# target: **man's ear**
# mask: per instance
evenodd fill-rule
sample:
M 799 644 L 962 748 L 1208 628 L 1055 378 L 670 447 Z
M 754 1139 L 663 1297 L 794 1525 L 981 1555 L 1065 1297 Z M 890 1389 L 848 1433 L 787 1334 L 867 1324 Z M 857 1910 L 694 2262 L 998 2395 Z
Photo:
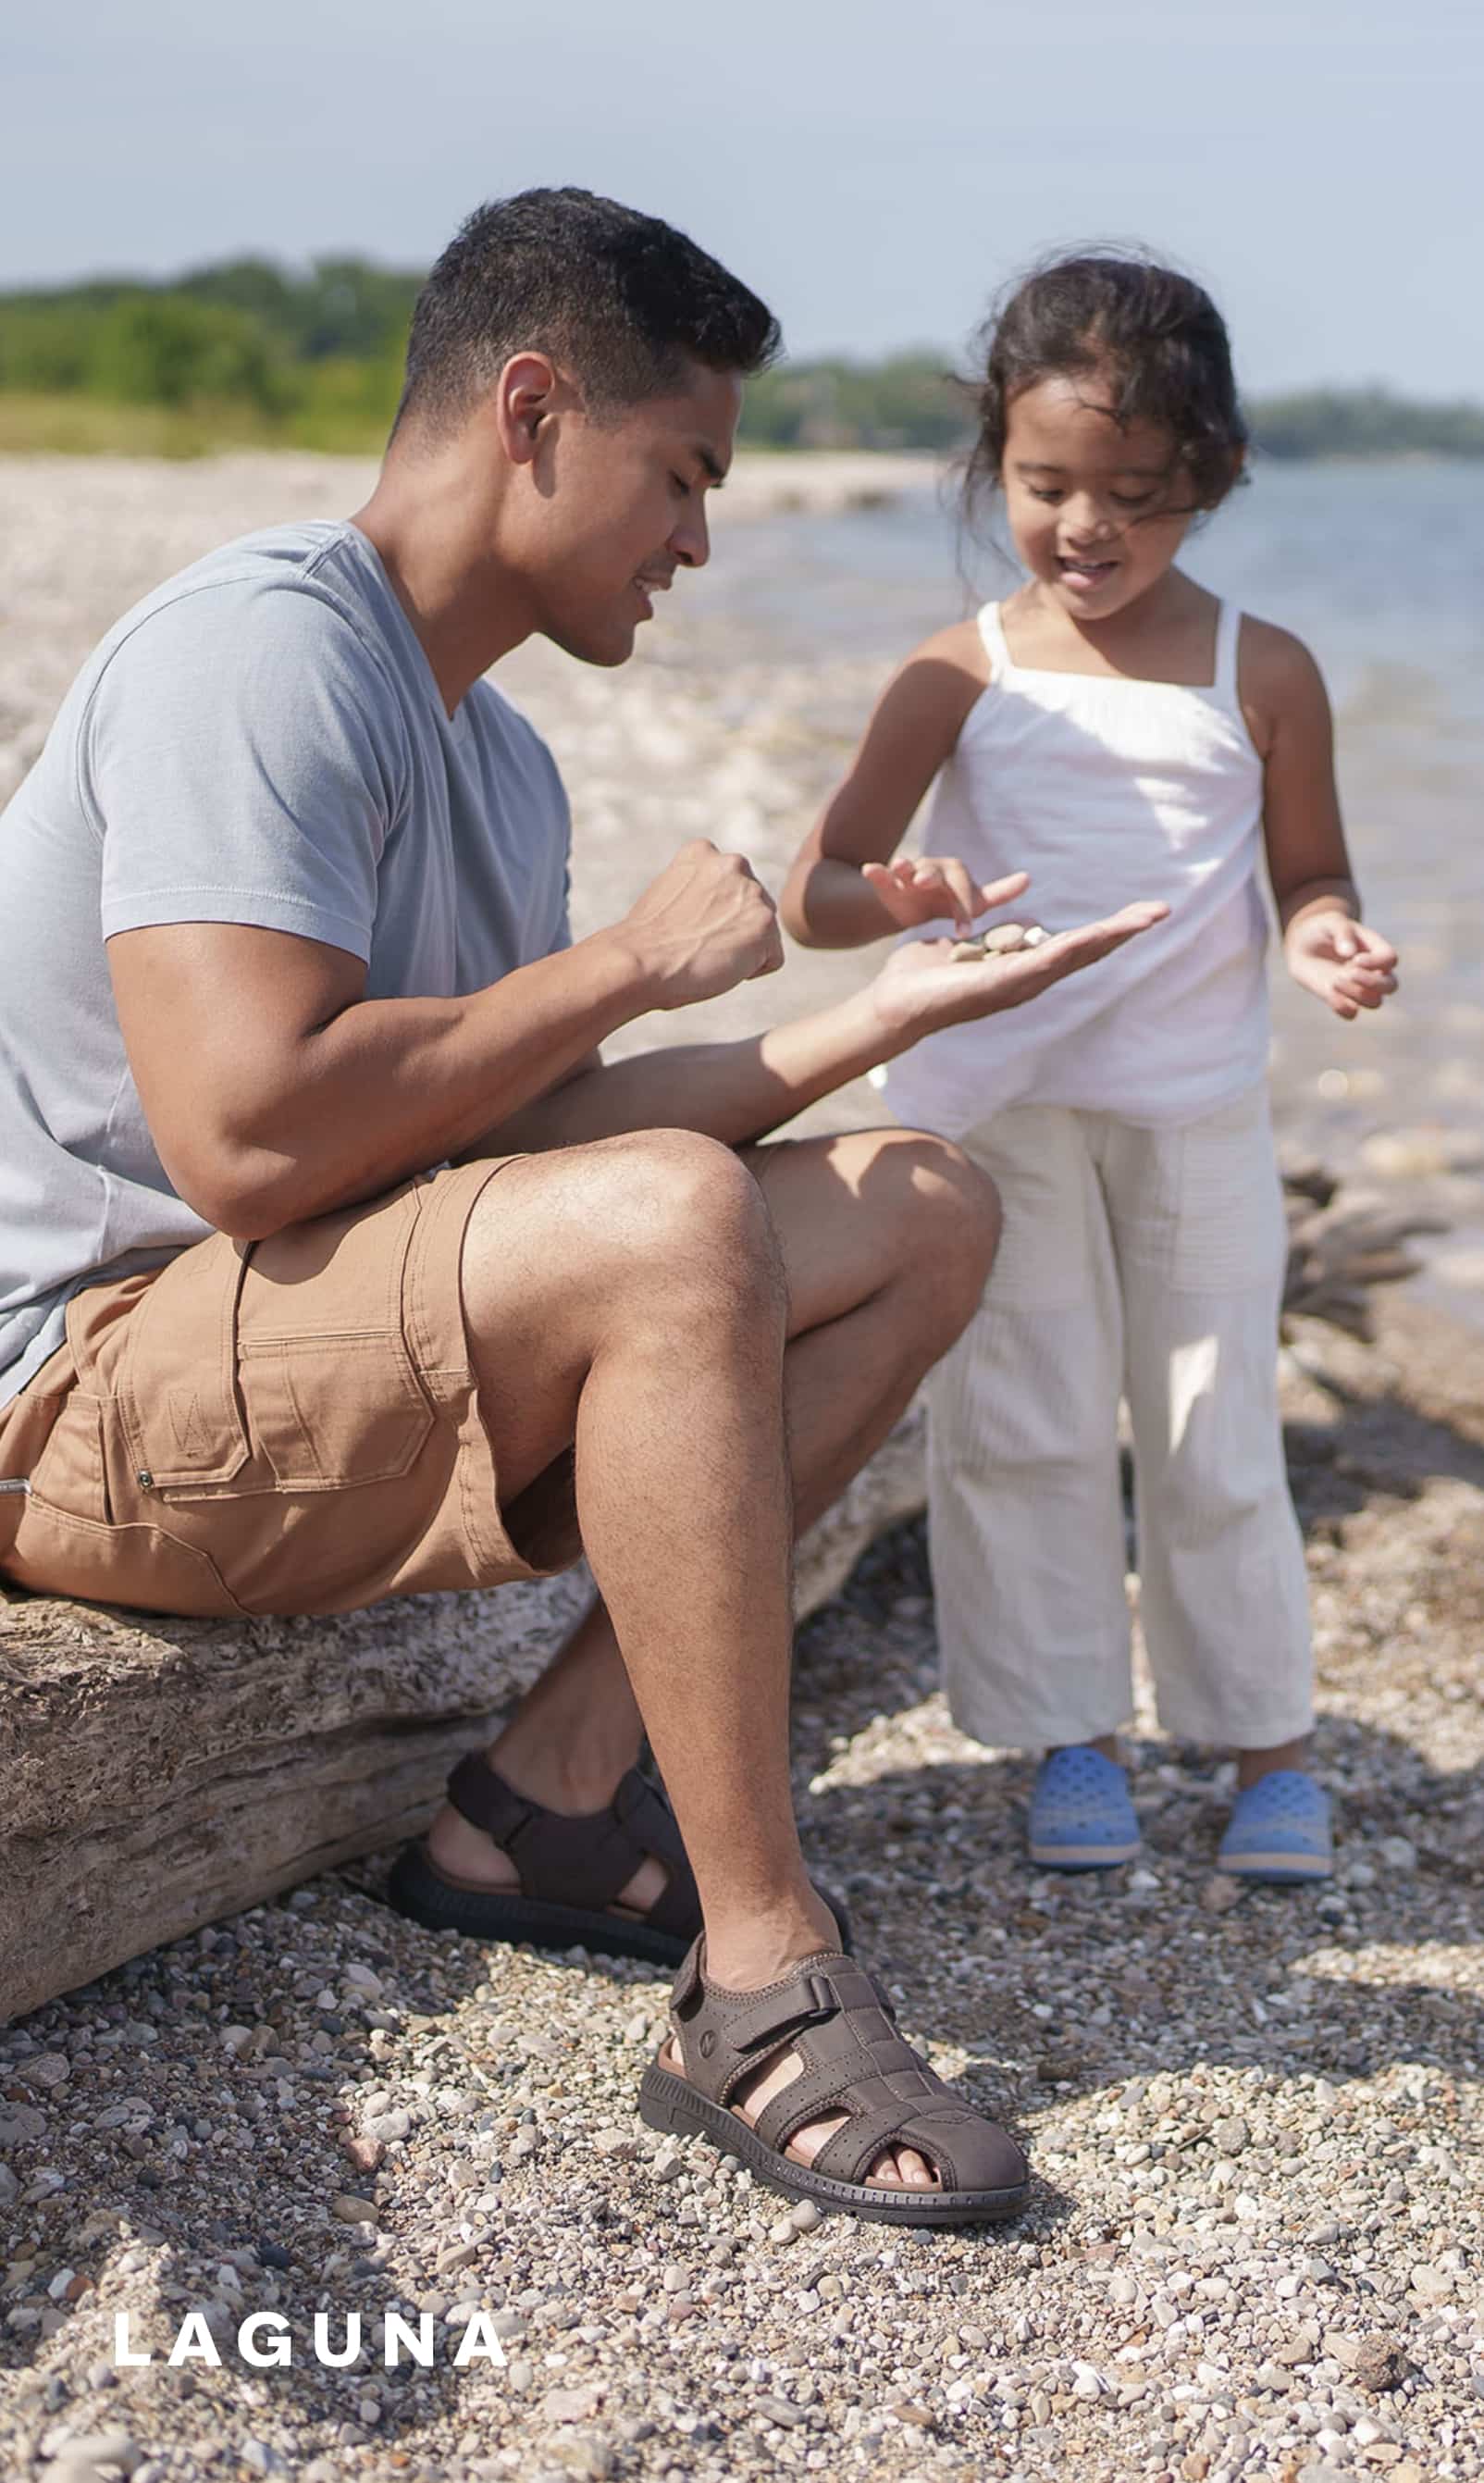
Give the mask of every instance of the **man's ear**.
M 512 465 L 528 465 L 534 461 L 542 429 L 555 410 L 558 398 L 564 393 L 561 381 L 548 356 L 531 350 L 512 358 L 502 368 L 492 393 L 492 405 L 501 442 Z

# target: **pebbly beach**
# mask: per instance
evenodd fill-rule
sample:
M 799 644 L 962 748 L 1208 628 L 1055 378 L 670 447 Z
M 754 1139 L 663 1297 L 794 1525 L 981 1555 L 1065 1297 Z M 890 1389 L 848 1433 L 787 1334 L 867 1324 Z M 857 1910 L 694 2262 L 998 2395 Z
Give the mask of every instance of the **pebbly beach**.
M 1199 2483 L 1463 2479 L 1484 2471 L 1484 1981 L 1480 1852 L 1484 1829 L 1484 1350 L 1475 1000 L 1450 982 L 1432 1019 L 1419 987 L 1393 1035 L 1351 1049 L 1280 1001 L 1275 1077 L 1281 1132 L 1336 1154 L 1347 1189 L 1446 1218 L 1422 1284 L 1385 1300 L 1372 1346 L 1299 1321 L 1285 1349 L 1285 1434 L 1314 1597 L 1321 1692 L 1316 1763 L 1338 1802 L 1338 1877 L 1316 1890 L 1247 1889 L 1212 1870 L 1224 1778 L 1207 1754 L 1157 1735 L 1146 1701 L 1133 1737 L 1144 1855 L 1093 1885 L 1029 1874 L 1020 1845 L 1030 1763 L 958 1736 L 936 1685 L 931 1588 L 919 1520 L 885 1534 L 800 1635 L 794 1781 L 808 1855 L 850 1906 L 907 2018 L 940 2028 L 933 2065 L 1025 2135 L 1038 2177 L 1031 2211 L 1002 2234 L 916 2237 L 782 2206 L 731 2161 L 644 2130 L 633 2110 L 638 2074 L 662 2031 L 668 1984 L 646 1968 L 423 1934 L 378 1902 L 389 1856 L 348 1866 L 145 1957 L 0 2030 L 0 2464 L 19 2477 L 299 2475 L 309 2483 L 816 2473 Z M 742 848 L 773 888 L 862 722 L 885 664 L 848 612 L 808 663 L 777 614 L 795 562 L 851 574 L 825 537 L 835 521 L 885 527 L 935 490 L 920 459 L 825 455 L 743 459 L 717 505 L 714 567 L 678 584 L 629 667 L 599 673 L 529 644 L 498 675 L 554 747 L 574 805 L 574 930 L 612 920 L 686 837 Z M 342 514 L 365 495 L 369 467 L 296 454 L 157 465 L 110 460 L 0 460 L 0 802 L 25 773 L 80 659 L 136 595 L 210 546 L 283 517 Z M 633 1027 L 616 1047 L 743 1032 L 861 981 L 860 956 L 792 951 L 782 975 L 693 1013 Z M 0 1599 L 0 1683 L 24 1655 L 26 1598 Z M 293 2355 L 254 2362 L 241 2336 L 253 2312 L 280 2324 Z M 863 1086 L 807 1116 L 815 1130 L 877 1116 Z M 385 2355 L 393 2321 L 432 2340 L 429 2358 Z

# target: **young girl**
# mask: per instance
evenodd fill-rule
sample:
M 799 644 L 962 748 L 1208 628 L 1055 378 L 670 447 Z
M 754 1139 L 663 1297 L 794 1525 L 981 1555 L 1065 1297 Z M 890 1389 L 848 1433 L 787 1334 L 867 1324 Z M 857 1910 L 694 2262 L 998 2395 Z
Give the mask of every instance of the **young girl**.
M 1175 564 L 1191 523 L 1222 502 L 1242 472 L 1246 441 L 1222 318 L 1197 283 L 1137 257 L 1098 254 L 1052 263 L 1020 283 L 991 329 L 967 488 L 997 490 L 1026 582 L 919 648 L 885 691 L 849 774 L 798 858 L 782 901 L 784 923 L 805 944 L 844 947 L 984 911 L 984 882 L 1023 864 L 1031 879 L 1022 913 L 1054 930 L 1136 897 L 1167 899 L 1170 919 L 1090 976 L 1063 984 L 1030 1009 L 937 1033 L 890 1065 L 883 1083 L 898 1117 L 952 1135 L 994 1176 L 1004 1204 L 1004 1243 L 980 1314 L 930 1383 L 930 1531 L 940 1635 L 954 1719 L 983 1741 L 1047 1749 L 1031 1802 L 1030 1855 L 1039 1867 L 1106 1868 L 1133 1855 L 1139 1830 L 1115 1736 L 1132 1709 L 1117 1419 L 1126 1398 L 1135 1451 L 1142 1622 L 1166 1730 L 1237 1751 L 1237 1793 L 1219 1865 L 1253 1879 L 1317 1879 L 1332 1866 L 1327 1799 L 1306 1769 L 1312 1673 L 1305 1564 L 1284 1468 L 1276 1393 L 1277 1321 L 1286 1242 L 1264 1085 L 1268 1037 L 1259 850 L 1263 847 L 1288 971 L 1341 1019 L 1377 1006 L 1394 987 L 1394 949 L 1362 923 L 1335 791 L 1329 705 L 1314 661 L 1289 633 L 1222 603 Z M 926 861 L 891 860 L 922 796 L 937 776 Z

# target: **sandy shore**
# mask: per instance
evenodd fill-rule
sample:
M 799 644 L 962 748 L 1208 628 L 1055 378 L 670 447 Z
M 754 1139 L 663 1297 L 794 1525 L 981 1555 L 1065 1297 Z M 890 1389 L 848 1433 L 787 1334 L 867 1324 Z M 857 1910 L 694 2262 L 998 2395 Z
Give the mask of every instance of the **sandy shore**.
M 139 1962 L 0 2034 L 0 2473 L 79 2483 L 105 2460 L 139 2482 L 296 2474 L 308 2483 L 560 2483 L 565 2475 L 726 2483 L 781 2472 L 1090 2483 L 1449 2483 L 1484 2473 L 1484 1950 L 1481 1946 L 1484 1346 L 1403 1301 L 1371 1354 L 1311 1336 L 1285 1384 L 1290 1460 L 1308 1544 L 1321 1663 L 1320 1768 L 1338 1799 L 1342 1864 L 1325 1890 L 1242 1894 L 1211 1874 L 1228 1788 L 1211 1755 L 1159 1738 L 1146 1698 L 1134 1741 L 1145 1855 L 1094 1883 L 1031 1877 L 1021 1858 L 1027 1763 L 958 1737 L 935 1687 L 931 1599 L 919 1528 L 889 1537 L 803 1637 L 797 1695 L 796 1783 L 808 1846 L 940 2069 L 1024 2131 L 1039 2175 L 1032 2213 L 1005 2235 L 923 2241 L 839 2220 L 806 2229 L 702 2148 L 661 2146 L 633 2120 L 634 2083 L 664 2012 L 665 1986 L 642 1972 L 424 1936 L 377 1903 L 384 1863 L 330 1879 Z M 846 657 L 793 674 L 738 652 L 702 579 L 692 624 L 680 592 L 623 672 L 592 673 L 534 646 L 501 674 L 552 741 L 574 795 L 579 931 L 617 912 L 688 834 L 741 845 L 776 879 L 857 730 L 880 668 Z M 0 461 L 0 792 L 16 781 L 93 639 L 144 588 L 219 540 L 293 514 L 344 514 L 365 494 L 369 468 L 328 460 L 238 457 L 196 467 Z M 881 460 L 777 460 L 742 468 L 717 513 L 726 528 L 888 485 Z M 781 979 L 722 1002 L 703 1022 L 733 1031 L 854 982 L 860 960 L 794 957 Z M 254 2372 L 233 2344 L 241 2317 L 261 2309 L 289 2322 L 293 2366 Z M 432 2320 L 436 2367 L 384 2369 L 380 2339 L 390 2313 Z M 363 2314 L 362 2358 L 340 2372 L 313 2361 L 317 2311 Z M 221 2340 L 222 2364 L 164 2361 L 190 2310 Z M 451 2365 L 473 2311 L 487 2311 L 507 2362 Z M 124 2309 L 148 2366 L 116 2368 L 114 2316 Z M 633 1041 L 691 1037 L 672 1019 L 630 1031 Z

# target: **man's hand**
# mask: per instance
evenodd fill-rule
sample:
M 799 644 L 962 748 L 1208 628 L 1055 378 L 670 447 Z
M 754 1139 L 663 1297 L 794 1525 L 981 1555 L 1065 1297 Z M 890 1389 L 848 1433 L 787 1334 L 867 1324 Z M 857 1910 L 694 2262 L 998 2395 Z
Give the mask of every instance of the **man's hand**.
M 1391 944 L 1338 907 L 1305 912 L 1290 922 L 1284 941 L 1285 958 L 1295 981 L 1320 999 L 1341 1019 L 1353 1020 L 1362 1008 L 1375 1010 L 1397 986 L 1397 952 Z
M 870 995 L 894 1050 L 900 1051 L 929 1033 L 1021 1004 L 1073 973 L 1098 961 L 1168 917 L 1168 906 L 1154 900 L 1131 904 L 1111 918 L 1055 935 L 1034 948 L 970 961 L 954 961 L 952 941 L 941 939 L 906 944 L 896 949 L 870 987 Z
M 981 887 L 958 857 L 905 857 L 888 864 L 868 861 L 861 866 L 861 874 L 894 923 L 906 929 L 945 918 L 966 929 L 987 911 L 1005 904 L 1022 893 L 1028 884 L 1027 874 L 1020 872 Z
M 723 994 L 740 983 L 776 971 L 784 959 L 774 902 L 740 854 L 722 852 L 706 840 L 686 843 L 613 931 L 633 954 L 648 1005 L 668 1011 Z

